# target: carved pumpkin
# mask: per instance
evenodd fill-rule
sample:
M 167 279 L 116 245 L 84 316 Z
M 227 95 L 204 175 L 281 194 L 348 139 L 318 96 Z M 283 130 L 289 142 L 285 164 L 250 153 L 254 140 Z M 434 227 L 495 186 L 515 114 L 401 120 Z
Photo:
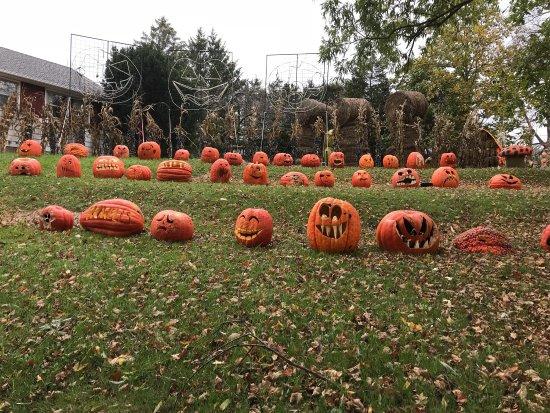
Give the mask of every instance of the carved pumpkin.
M 124 162 L 120 159 L 116 157 L 112 156 L 99 156 L 93 161 L 92 169 L 94 177 L 99 178 L 121 178 L 124 174 Z
M 392 176 L 391 183 L 394 188 L 415 188 L 420 186 L 420 178 L 419 174 L 415 169 L 409 168 L 401 168 L 396 171 Z
M 399 210 L 388 213 L 380 222 L 376 230 L 376 239 L 379 247 L 385 250 L 409 253 L 428 253 L 436 251 L 439 247 L 439 232 L 437 226 L 430 216 L 422 212 L 411 210 Z
M 192 219 L 187 214 L 171 210 L 163 210 L 155 215 L 152 220 L 150 229 L 150 233 L 155 239 L 165 241 L 186 241 L 192 239 L 194 232 L 194 227 Z
M 186 161 L 190 159 L 190 153 L 188 150 L 184 149 L 178 149 L 175 153 L 174 155 L 174 159 L 177 160 L 181 160 Z
M 399 167 L 399 161 L 397 157 L 393 155 L 385 155 L 383 159 L 383 167 L 386 168 L 391 169 L 395 169 Z
M 241 212 L 236 221 L 234 232 L 237 242 L 247 247 L 266 246 L 271 242 L 273 229 L 273 223 L 272 218 L 268 211 L 261 209 L 248 208 Z
M 303 155 L 300 162 L 302 167 L 319 167 L 321 164 L 321 160 L 318 155 L 314 154 L 306 154 L 304 155 Z
M 455 188 L 459 186 L 460 180 L 458 173 L 454 168 L 446 166 L 438 168 L 433 172 L 431 180 L 433 186 L 443 188 Z
M 316 186 L 327 187 L 333 187 L 335 183 L 335 177 L 331 170 L 327 170 L 317 171 L 314 177 L 314 183 Z
M 266 165 L 264 166 L 268 166 L 270 162 L 269 157 L 266 153 L 261 151 L 256 151 L 258 152 L 255 152 L 252 159 L 252 163 L 260 163 Z
M 87 147 L 85 145 L 78 143 L 70 143 L 65 145 L 63 149 L 63 154 L 70 154 L 80 158 L 82 157 L 86 157 L 89 155 L 89 151 Z
M 469 253 L 488 253 L 500 255 L 511 251 L 512 247 L 507 237 L 491 228 L 483 226 L 479 226 L 468 230 L 458 235 L 453 241 L 453 245 L 461 251 Z
M 218 149 L 211 147 L 204 147 L 201 153 L 201 161 L 208 163 L 214 163 L 218 158 L 219 160 L 220 156 Z
M 294 162 L 293 158 L 290 154 L 286 153 L 277 153 L 274 157 L 272 163 L 276 166 L 292 166 Z
M 128 158 L 129 156 L 129 148 L 125 145 L 116 145 L 113 150 L 113 156 L 120 158 Z
M 309 181 L 306 175 L 300 172 L 289 172 L 285 174 L 280 178 L 280 184 L 284 186 L 309 186 Z
M 212 165 L 210 171 L 210 178 L 211 182 L 216 183 L 216 182 L 225 183 L 229 182 L 232 175 L 231 167 L 228 161 L 222 158 L 216 160 Z
M 241 165 L 243 163 L 243 159 L 241 154 L 239 153 L 232 152 L 228 152 L 224 154 L 224 159 L 228 161 L 230 165 L 237 166 Z
M 42 148 L 41 144 L 37 141 L 30 139 L 22 142 L 19 146 L 17 152 L 19 156 L 24 157 L 30 156 L 31 157 L 38 157 L 42 155 Z
M 358 170 L 352 175 L 352 179 L 351 182 L 353 187 L 359 187 L 368 188 L 370 187 L 372 183 L 372 179 L 370 175 L 367 171 L 363 170 Z
M 57 177 L 77 177 L 75 178 L 81 177 L 81 165 L 80 161 L 76 156 L 72 155 L 63 155 L 59 160 L 56 167 L 56 171 Z
M 109 236 L 128 236 L 142 232 L 144 227 L 144 217 L 139 207 L 135 204 L 129 201 L 122 199 L 110 199 L 95 203 L 80 214 L 79 219 L 80 225 L 87 230 Z
M 359 242 L 361 230 L 361 224 L 358 212 L 351 204 L 345 201 L 330 197 L 319 200 L 313 207 L 309 215 L 307 226 L 307 234 L 310 247 L 316 250 L 328 252 L 347 252 L 356 250 Z
M 17 158 L 12 160 L 9 166 L 9 174 L 13 176 L 22 175 L 35 176 L 40 175 L 42 170 L 41 165 L 39 161 L 33 158 Z
M 370 153 L 369 153 L 362 155 L 360 159 L 359 160 L 359 167 L 363 169 L 373 168 L 374 166 L 374 161 Z
M 161 159 L 161 150 L 160 146 L 157 142 L 153 141 L 145 141 L 138 146 L 137 154 L 139 159 L 143 160 L 152 159 Z
M 125 170 L 125 175 L 127 179 L 132 180 L 145 180 L 147 181 L 151 179 L 152 174 L 150 168 L 146 166 L 137 164 L 129 167 Z
M 541 237 L 540 244 L 543 249 L 549 252 L 550 252 L 550 225 L 548 225 L 543 231 L 541 235 Z
M 329 166 L 332 168 L 342 168 L 345 166 L 345 162 L 344 153 L 342 152 L 331 152 L 328 159 Z
M 250 163 L 245 166 L 243 173 L 243 179 L 244 183 L 249 184 L 266 185 L 269 183 L 267 169 L 265 165 L 261 163 Z
M 522 188 L 522 184 L 521 180 L 513 175 L 509 174 L 497 174 L 490 179 L 489 184 L 489 188 L 494 189 L 514 189 L 518 190 Z
M 177 160 L 168 160 L 160 162 L 157 168 L 156 175 L 158 181 L 169 181 L 186 182 L 190 182 L 192 178 L 192 168 L 190 164 L 185 161 Z
M 41 230 L 54 231 L 63 231 L 72 229 L 74 222 L 74 213 L 60 206 L 54 205 L 50 205 L 36 212 L 35 222 Z
M 411 152 L 408 156 L 407 158 L 406 165 L 407 168 L 420 169 L 425 167 L 425 161 L 423 155 L 418 152 Z
M 456 168 L 457 162 L 457 157 L 455 153 L 451 152 L 447 153 L 443 153 L 440 157 L 440 161 L 439 164 L 441 167 L 445 167 L 445 166 L 449 167 Z

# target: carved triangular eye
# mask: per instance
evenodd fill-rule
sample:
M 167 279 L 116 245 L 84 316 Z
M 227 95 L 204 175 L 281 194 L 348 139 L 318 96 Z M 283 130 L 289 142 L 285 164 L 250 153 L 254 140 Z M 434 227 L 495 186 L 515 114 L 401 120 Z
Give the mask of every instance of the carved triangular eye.
M 422 218 L 422 222 L 420 230 L 420 234 L 422 235 L 426 233 L 427 231 L 427 222 L 425 218 L 423 216 Z
M 416 234 L 416 231 L 413 224 L 405 217 L 403 219 L 404 224 L 406 229 L 409 234 L 414 235 Z

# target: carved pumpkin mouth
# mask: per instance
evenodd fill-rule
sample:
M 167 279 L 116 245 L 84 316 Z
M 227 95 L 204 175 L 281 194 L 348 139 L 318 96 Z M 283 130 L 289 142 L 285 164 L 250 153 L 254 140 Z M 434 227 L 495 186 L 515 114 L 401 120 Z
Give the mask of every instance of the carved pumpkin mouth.
M 117 208 L 108 207 L 100 205 L 92 205 L 86 212 L 90 219 L 95 219 L 100 220 L 120 222 L 130 222 L 130 216 L 128 212 L 121 210 Z
M 340 159 L 336 159 L 332 162 L 336 165 L 340 165 L 342 164 L 342 160 Z
M 239 239 L 248 241 L 253 239 L 257 237 L 262 231 L 261 229 L 253 229 L 241 227 L 237 227 L 235 231 L 235 234 Z
M 316 224 L 316 228 L 322 235 L 336 240 L 342 237 L 346 232 L 348 224 L 348 221 L 343 221 L 342 219 L 344 215 L 340 206 L 336 205 L 333 206 L 326 204 L 320 206 L 318 214 L 319 214 L 321 220 L 321 224 Z
M 397 181 L 397 185 L 400 186 L 402 186 L 415 185 L 417 181 L 416 181 L 415 177 L 411 175 L 408 175 L 401 179 L 402 180 Z
M 400 225 L 396 222 L 395 228 L 398 236 L 404 245 L 411 249 L 428 249 L 433 243 L 437 241 L 437 237 L 434 234 L 434 226 L 432 226 L 428 229 L 428 221 L 423 216 L 420 229 L 417 230 L 412 222 L 407 217 L 403 217 L 402 220 L 404 231 L 400 228 Z
M 119 165 L 115 163 L 105 162 L 101 162 L 96 165 L 96 170 L 119 170 Z

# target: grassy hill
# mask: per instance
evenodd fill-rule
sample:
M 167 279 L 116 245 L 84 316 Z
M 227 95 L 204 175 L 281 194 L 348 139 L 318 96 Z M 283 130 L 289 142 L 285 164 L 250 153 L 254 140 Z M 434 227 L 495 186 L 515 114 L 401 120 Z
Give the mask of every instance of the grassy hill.
M 355 409 L 453 411 L 462 406 L 469 411 L 491 411 L 508 408 L 529 411 L 548 404 L 548 303 L 550 256 L 538 247 L 540 232 L 550 221 L 550 170 L 508 170 L 522 179 L 526 188 L 520 191 L 490 191 L 485 184 L 497 169 L 459 169 L 462 185 L 456 190 L 422 188 L 411 190 L 393 189 L 388 185 L 392 171 L 376 168 L 371 171 L 375 185 L 369 189 L 352 188 L 349 181 L 355 168 L 338 169 L 336 188 L 285 188 L 277 180 L 289 168 L 269 167 L 271 186 L 257 187 L 242 185 L 242 167 L 233 167 L 234 180 L 229 184 L 210 184 L 208 178 L 209 166 L 193 159 L 193 183 L 93 179 L 90 158 L 84 159 L 82 179 L 57 179 L 54 172 L 58 156 L 42 156 L 43 175 L 36 177 L 9 177 L 5 171 L 13 155 L 1 154 L 0 163 L 0 409 L 19 411 L 172 411 L 182 409 L 206 411 L 248 411 L 254 407 L 269 411 Z M 161 209 L 175 209 L 189 214 L 195 222 L 195 239 L 185 244 L 162 243 L 145 234 L 128 238 L 108 238 L 76 228 L 66 233 L 41 232 L 27 224 L 28 212 L 52 203 L 80 212 L 95 201 L 116 197 L 128 199 L 140 205 L 148 223 Z M 310 250 L 304 230 L 312 204 L 327 195 L 350 201 L 359 211 L 363 226 L 359 251 L 349 255 L 329 255 Z M 419 256 L 384 253 L 377 248 L 373 231 L 385 213 L 406 207 L 429 213 L 442 232 L 442 248 L 438 254 Z M 515 252 L 503 257 L 462 254 L 451 246 L 452 238 L 466 229 L 486 223 L 510 236 Z M 232 232 L 237 215 L 248 206 L 269 209 L 274 221 L 274 240 L 269 248 L 247 249 L 236 243 Z M 125 164 L 143 163 L 155 170 L 157 162 L 128 159 Z M 314 169 L 295 167 L 311 177 Z M 432 170 L 422 170 L 421 176 L 428 181 Z

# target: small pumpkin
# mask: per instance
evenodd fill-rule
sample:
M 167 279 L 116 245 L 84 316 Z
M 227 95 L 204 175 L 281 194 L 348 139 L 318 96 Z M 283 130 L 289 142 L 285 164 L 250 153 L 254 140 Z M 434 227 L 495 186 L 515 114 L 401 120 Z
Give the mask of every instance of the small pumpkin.
M 445 153 L 441 154 L 439 163 L 440 167 L 449 167 L 456 168 L 457 164 L 457 157 L 455 153 L 451 152 L 447 153 Z
M 98 156 L 94 161 L 92 167 L 93 175 L 97 178 L 121 178 L 124 174 L 124 162 L 119 158 L 112 156 Z
M 201 161 L 207 163 L 214 163 L 218 158 L 219 160 L 220 156 L 218 149 L 211 147 L 205 147 L 202 149 L 201 156 Z
M 185 161 L 177 160 L 167 160 L 159 163 L 156 173 L 156 177 L 158 181 L 169 181 L 186 182 L 190 182 L 192 178 L 192 168 L 190 164 Z
M 271 216 L 267 210 L 261 209 L 247 208 L 241 212 L 236 221 L 234 232 L 237 242 L 247 247 L 266 246 L 271 242 L 273 229 L 273 221 Z
M 342 152 L 331 152 L 328 159 L 329 166 L 332 168 L 343 168 L 345 165 L 345 160 L 344 153 Z
M 471 253 L 489 253 L 499 255 L 507 253 L 512 250 L 512 245 L 506 236 L 491 228 L 483 226 L 479 226 L 468 230 L 458 235 L 453 241 L 453 245 L 458 249 L 464 252 Z
M 498 174 L 494 176 L 489 180 L 489 188 L 494 189 L 514 189 L 518 190 L 522 188 L 522 183 L 520 179 L 513 175 L 509 174 Z
M 393 155 L 385 155 L 383 159 L 383 167 L 389 169 L 394 169 L 399 168 L 399 161 L 397 157 Z
M 243 159 L 241 154 L 239 153 L 232 152 L 228 152 L 224 154 L 224 159 L 228 161 L 230 165 L 234 166 L 238 166 L 242 164 L 243 163 Z
M 318 155 L 314 154 L 304 154 L 300 160 L 301 166 L 306 167 L 319 167 L 321 164 L 321 160 Z
M 216 183 L 216 182 L 225 183 L 229 182 L 232 175 L 231 167 L 229 163 L 226 159 L 220 158 L 215 161 L 212 165 L 210 171 L 210 178 L 211 182 Z
M 272 163 L 276 166 L 292 166 L 294 162 L 293 158 L 290 154 L 286 153 L 277 153 L 274 157 Z
M 550 252 L 550 225 L 548 225 L 543 231 L 541 235 L 540 244 L 543 249 L 549 252 Z
M 316 250 L 328 252 L 349 252 L 357 249 L 360 237 L 361 229 L 361 224 L 358 212 L 349 202 L 334 198 L 327 197 L 320 200 L 315 204 L 310 212 L 307 225 L 307 235 L 310 247 Z
M 177 160 L 181 160 L 186 161 L 190 159 L 190 153 L 188 150 L 184 149 L 178 149 L 175 153 L 174 155 L 174 159 Z
M 79 143 L 69 143 L 64 146 L 63 150 L 63 154 L 70 154 L 80 158 L 89 156 L 89 152 L 88 148 L 84 145 Z
M 286 186 L 309 186 L 309 181 L 306 175 L 300 172 L 288 172 L 281 177 L 279 181 L 281 185 Z
M 113 150 L 113 156 L 120 158 L 128 158 L 129 156 L 129 148 L 125 145 L 116 145 Z
M 193 238 L 194 231 L 194 227 L 192 219 L 187 214 L 172 210 L 164 210 L 159 212 L 153 217 L 150 228 L 150 233 L 155 239 L 165 241 L 187 241 Z
M 365 170 L 360 169 L 362 170 L 357 170 L 352 176 L 351 182 L 353 187 L 357 187 L 368 188 L 371 186 L 372 182 L 372 178 L 370 174 Z
M 139 159 L 143 160 L 152 159 L 161 159 L 161 150 L 160 146 L 157 142 L 153 141 L 146 141 L 139 144 L 137 153 Z
M 252 159 L 252 163 L 260 163 L 266 165 L 264 166 L 268 166 L 270 162 L 269 155 L 268 157 L 267 153 L 260 151 L 256 151 L 258 152 L 255 152 Z
M 57 177 L 74 177 L 78 178 L 81 177 L 81 165 L 80 161 L 76 156 L 72 155 L 63 155 L 59 160 L 56 166 L 56 173 Z
M 41 165 L 39 161 L 33 158 L 17 158 L 12 160 L 9 166 L 8 170 L 10 175 L 15 176 L 21 175 L 36 176 L 40 175 L 42 170 Z
M 269 184 L 267 169 L 265 165 L 261 163 L 250 163 L 245 166 L 243 173 L 243 179 L 244 183 L 248 184 L 259 185 L 265 185 Z
M 393 175 L 391 179 L 391 183 L 394 188 L 415 188 L 420 186 L 420 176 L 418 172 L 414 169 L 410 168 L 401 168 L 396 171 Z
M 128 236 L 142 232 L 144 227 L 144 217 L 139 207 L 132 202 L 122 199 L 110 199 L 95 203 L 80 214 L 79 219 L 80 225 L 87 230 L 109 236 Z
M 152 174 L 150 168 L 146 166 L 137 164 L 136 165 L 132 165 L 125 170 L 125 175 L 127 179 L 132 180 L 141 180 L 150 181 Z
M 417 152 L 411 152 L 408 156 L 406 162 L 406 166 L 407 168 L 420 169 L 425 167 L 425 162 L 424 158 L 421 153 Z
M 38 157 L 42 155 L 42 147 L 39 142 L 32 139 L 30 139 L 22 142 L 19 146 L 17 152 L 19 156 L 24 157 L 30 156 L 31 157 Z
M 333 187 L 336 179 L 332 171 L 328 170 L 324 170 L 320 171 L 317 171 L 314 177 L 314 183 L 316 186 L 325 187 Z
M 50 205 L 38 211 L 35 217 L 35 222 L 41 230 L 54 231 L 63 231 L 72 229 L 74 224 L 74 213 L 60 206 L 54 205 Z
M 369 152 L 366 154 L 362 155 L 359 160 L 359 167 L 363 169 L 373 168 L 375 166 L 374 164 L 374 160 Z
M 437 168 L 433 173 L 431 180 L 433 186 L 443 188 L 456 188 L 459 186 L 460 180 L 458 173 L 453 167 L 447 166 Z
M 422 212 L 411 210 L 400 210 L 391 212 L 382 218 L 377 227 L 376 232 L 376 239 L 379 247 L 385 250 L 390 251 L 420 254 L 435 252 L 439 247 L 440 237 L 438 227 L 430 216 Z

